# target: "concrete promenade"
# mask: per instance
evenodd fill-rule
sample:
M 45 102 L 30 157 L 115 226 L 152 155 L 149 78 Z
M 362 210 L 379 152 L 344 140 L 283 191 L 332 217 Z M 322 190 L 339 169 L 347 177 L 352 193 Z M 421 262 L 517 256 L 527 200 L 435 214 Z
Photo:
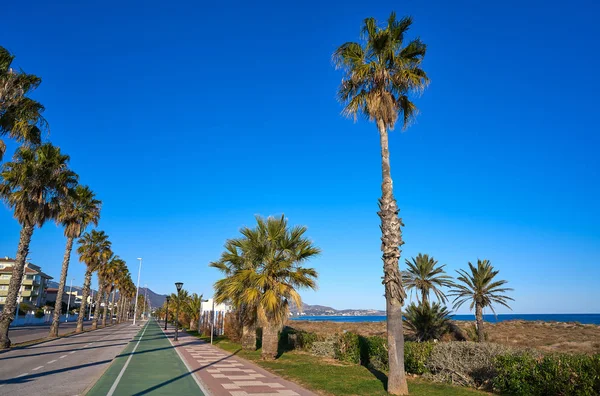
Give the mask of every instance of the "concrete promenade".
M 25 347 L 17 347 L 0 352 L 0 395 L 9 395 L 13 396 L 26 395 L 63 396 L 81 395 L 97 380 L 104 371 L 129 343 L 139 331 L 140 327 L 132 327 L 131 322 L 57 339 Z

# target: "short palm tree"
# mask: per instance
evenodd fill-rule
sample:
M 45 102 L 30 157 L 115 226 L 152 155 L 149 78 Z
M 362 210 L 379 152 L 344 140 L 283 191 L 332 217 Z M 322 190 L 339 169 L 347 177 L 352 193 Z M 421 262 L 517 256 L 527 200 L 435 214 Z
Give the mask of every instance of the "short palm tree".
M 189 324 L 189 328 L 193 331 L 198 330 L 198 324 L 200 317 L 200 312 L 202 301 L 203 296 L 196 293 L 192 293 L 189 297 L 186 303 L 186 307 L 190 320 Z
M 100 213 L 101 201 L 97 200 L 90 188 L 86 186 L 79 185 L 71 191 L 60 204 L 60 209 L 56 221 L 64 226 L 64 234 L 67 239 L 66 244 L 58 290 L 56 298 L 55 307 L 52 324 L 50 328 L 49 337 L 58 337 L 60 318 L 62 303 L 62 295 L 65 287 L 68 271 L 73 243 L 74 239 L 79 237 L 89 224 L 97 225 L 100 217 Z
M 79 260 L 86 264 L 86 269 L 82 293 L 82 301 L 79 314 L 76 332 L 82 332 L 84 317 L 86 316 L 87 302 L 90 293 L 91 281 L 92 275 L 103 262 L 109 258 L 111 254 L 111 243 L 108 238 L 108 235 L 103 231 L 92 230 L 92 231 L 84 233 L 78 241 L 79 245 L 77 252 L 80 256 Z
M 403 272 L 403 280 L 404 284 L 408 290 L 418 290 L 417 297 L 420 301 L 425 303 L 429 301 L 429 295 L 432 291 L 439 302 L 446 302 L 447 298 L 440 288 L 443 287 L 451 287 L 453 284 L 452 278 L 445 273 L 444 269 L 445 265 L 438 266 L 438 261 L 428 255 L 419 253 L 416 258 L 406 259 L 407 270 Z
M 22 147 L 18 149 L 13 162 L 4 163 L 0 176 L 0 197 L 14 210 L 14 216 L 21 225 L 20 239 L 4 308 L 0 316 L 0 349 L 10 347 L 10 340 L 8 336 L 9 325 L 14 318 L 17 300 L 17 295 L 20 288 L 26 259 L 32 235 L 36 226 L 40 227 L 48 220 L 56 218 L 58 204 L 77 183 L 77 175 L 68 168 L 69 156 L 62 154 L 59 148 L 47 143 L 36 148 Z
M 456 284 L 449 296 L 455 297 L 454 302 L 454 309 L 457 309 L 466 302 L 471 302 L 470 306 L 470 310 L 475 309 L 477 328 L 478 341 L 481 342 L 485 341 L 483 315 L 483 310 L 489 307 L 495 315 L 493 304 L 499 304 L 511 309 L 507 302 L 510 300 L 514 301 L 514 299 L 505 295 L 506 292 L 514 290 L 511 288 L 502 287 L 508 282 L 505 280 L 496 280 L 495 278 L 499 271 L 494 269 L 489 260 L 478 260 L 476 268 L 469 262 L 470 275 L 466 270 L 457 270 L 458 275 L 457 279 L 460 283 Z
M 0 136 L 7 135 L 19 142 L 28 143 L 39 145 L 41 141 L 40 128 L 47 124 L 41 114 L 45 108 L 40 104 L 26 96 L 37 88 L 41 82 L 40 78 L 34 75 L 15 70 L 11 67 L 14 57 L 8 50 L 0 46 Z M 0 139 L 0 160 L 2 160 L 6 147 L 5 143 Z
M 183 289 L 177 293 L 172 293 L 170 297 L 172 303 L 168 305 L 171 312 L 170 317 L 176 319 L 178 325 L 183 324 L 189 323 L 189 317 L 190 319 L 188 304 L 190 299 L 190 295 L 188 291 Z M 141 312 L 145 312 L 145 309 L 141 311 Z M 138 303 L 138 308 L 140 306 Z
M 317 273 L 315 269 L 302 267 L 303 263 L 319 254 L 321 250 L 313 245 L 311 241 L 305 237 L 306 227 L 289 227 L 285 216 L 278 218 L 270 217 L 266 219 L 257 216 L 257 225 L 254 229 L 244 228 L 240 231 L 244 237 L 240 239 L 243 256 L 253 265 L 234 272 L 227 278 L 214 284 L 218 295 L 229 295 L 231 301 L 244 304 L 256 309 L 256 316 L 263 329 L 262 350 L 262 359 L 275 359 L 278 352 L 278 334 L 289 315 L 289 305 L 291 301 L 298 306 L 303 306 L 297 288 L 316 288 Z
M 450 331 L 451 321 L 449 317 L 450 313 L 445 306 L 442 306 L 438 303 L 431 304 L 426 301 L 417 305 L 413 303 L 407 307 L 405 314 L 404 322 L 408 329 L 413 331 L 418 342 L 440 339 L 442 335 Z
M 389 363 L 388 392 L 392 394 L 409 394 L 404 369 L 404 347 L 402 323 L 402 306 L 406 297 L 398 264 L 400 256 L 400 248 L 403 244 L 401 232 L 402 221 L 398 216 L 399 211 L 393 192 L 388 137 L 388 131 L 394 128 L 399 116 L 405 129 L 417 112 L 416 106 L 410 99 L 410 93 L 421 93 L 430 81 L 421 67 L 426 51 L 426 45 L 418 39 L 405 42 L 405 36 L 412 23 L 412 18 L 406 17 L 398 20 L 392 11 L 385 26 L 380 28 L 374 18 L 365 19 L 362 31 L 362 42 L 348 42 L 340 46 L 333 54 L 333 59 L 337 68 L 345 72 L 338 93 L 339 100 L 344 104 L 343 114 L 356 119 L 359 114 L 376 123 L 380 138 L 382 166 L 382 196 L 379 201 L 379 215 L 381 219 L 382 242 L 381 246 L 384 271 L 383 283 L 385 287 Z
M 241 342 L 243 350 L 256 350 L 256 343 L 257 307 L 249 305 L 241 300 L 241 293 L 236 292 L 235 285 L 231 284 L 231 276 L 237 272 L 246 269 L 254 269 L 254 264 L 258 264 L 258 262 L 245 258 L 242 249 L 244 245 L 243 239 L 232 239 L 225 242 L 225 250 L 218 261 L 210 263 L 211 267 L 219 269 L 223 274 L 226 277 L 215 284 L 215 302 L 222 303 L 228 302 L 234 307 L 235 313 L 240 320 L 242 328 Z M 253 233 L 249 233 L 245 230 L 249 237 L 253 237 Z

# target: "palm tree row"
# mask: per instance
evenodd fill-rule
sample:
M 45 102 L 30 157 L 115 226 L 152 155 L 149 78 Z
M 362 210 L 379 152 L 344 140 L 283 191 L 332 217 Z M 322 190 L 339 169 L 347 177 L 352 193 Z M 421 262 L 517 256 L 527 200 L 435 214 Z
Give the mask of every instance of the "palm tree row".
M 508 301 L 513 299 L 504 293 L 513 290 L 504 286 L 507 280 L 496 280 L 499 271 L 494 269 L 489 260 L 478 260 L 477 267 L 468 262 L 470 273 L 462 269 L 457 271 L 458 275 L 456 281 L 444 272 L 445 265 L 439 265 L 435 258 L 420 254 L 410 261 L 406 260 L 407 270 L 402 273 L 403 282 L 408 290 L 413 290 L 417 292 L 418 305 L 413 303 L 407 308 L 404 322 L 414 331 L 418 341 L 437 338 L 448 328 L 450 311 L 440 304 L 449 301 L 441 288 L 445 287 L 450 289 L 449 296 L 454 297 L 453 308 L 457 309 L 465 303 L 470 301 L 470 310 L 475 310 L 478 342 L 483 342 L 485 338 L 484 333 L 483 310 L 488 308 L 495 314 L 494 303 L 510 308 Z M 438 301 L 430 304 L 429 294 L 434 294 Z
M 262 359 L 274 359 L 278 351 L 278 335 L 289 315 L 290 303 L 302 308 L 302 301 L 297 289 L 302 288 L 316 289 L 317 273 L 315 269 L 301 266 L 308 260 L 318 255 L 321 250 L 305 237 L 306 227 L 300 226 L 291 227 L 283 215 L 280 217 L 256 218 L 257 224 L 255 228 L 243 227 L 240 231 L 241 237 L 229 240 L 225 243 L 225 250 L 218 261 L 209 264 L 213 267 L 219 269 L 225 277 L 215 283 L 215 299 L 217 303 L 229 302 L 234 308 L 242 319 L 242 344 L 245 349 L 256 349 L 256 326 L 262 327 Z
M 195 293 L 190 294 L 187 290 L 183 289 L 178 294 L 172 293 L 169 297 L 169 301 L 168 308 L 166 302 L 154 311 L 154 315 L 158 318 L 164 319 L 168 317 L 171 321 L 176 321 L 193 331 L 197 331 L 200 318 L 203 295 Z M 177 317 L 177 306 L 179 306 L 179 311 Z
M 12 161 L 3 164 L 0 174 L 0 197 L 12 211 L 21 228 L 17 252 L 5 304 L 0 317 L 0 349 L 9 348 L 11 343 L 8 334 L 10 323 L 14 320 L 18 294 L 34 229 L 42 227 L 47 221 L 53 221 L 64 227 L 66 244 L 55 308 L 49 337 L 58 337 L 59 321 L 63 296 L 74 239 L 80 236 L 90 224 L 97 225 L 100 217 L 101 203 L 89 187 L 78 184 L 78 175 L 69 168 L 69 156 L 50 143 L 41 143 L 40 132 L 47 125 L 41 114 L 44 109 L 42 105 L 26 96 L 40 84 L 41 79 L 33 75 L 14 71 L 11 66 L 14 57 L 4 48 L 0 46 L 0 136 L 7 135 L 22 145 L 15 151 Z M 113 291 L 113 303 L 115 286 L 119 286 L 122 296 L 129 296 L 131 287 L 126 280 L 129 276 L 124 262 L 110 254 L 110 241 L 97 238 L 99 250 L 95 252 L 81 247 L 101 233 L 93 231 L 94 235 L 86 234 L 79 240 L 81 246 L 78 250 L 82 260 L 88 265 L 84 287 L 84 293 L 77 330 L 81 332 L 92 272 L 97 270 L 100 281 L 99 290 Z M 6 145 L 0 140 L 0 160 L 4 154 Z

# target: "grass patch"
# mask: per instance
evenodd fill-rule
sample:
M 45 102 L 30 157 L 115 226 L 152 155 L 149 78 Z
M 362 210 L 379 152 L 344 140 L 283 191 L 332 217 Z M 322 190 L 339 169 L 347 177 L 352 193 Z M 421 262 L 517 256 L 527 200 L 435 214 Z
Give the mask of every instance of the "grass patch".
M 240 344 L 234 343 L 223 337 L 214 337 L 213 344 L 231 353 L 237 352 L 237 356 L 250 360 L 267 370 L 286 379 L 290 380 L 318 393 L 326 395 L 361 395 L 386 396 L 384 384 L 386 380 L 385 374 L 371 371 L 365 367 L 310 355 L 306 353 L 295 351 L 285 352 L 275 361 L 262 361 L 260 357 L 261 351 L 242 351 Z M 431 383 L 418 378 L 409 378 L 409 389 L 412 396 L 438 396 L 447 395 L 466 396 L 481 395 L 485 393 L 466 388 L 457 387 L 448 385 Z M 188 333 L 206 341 L 210 342 L 210 337 L 203 337 L 194 332 Z

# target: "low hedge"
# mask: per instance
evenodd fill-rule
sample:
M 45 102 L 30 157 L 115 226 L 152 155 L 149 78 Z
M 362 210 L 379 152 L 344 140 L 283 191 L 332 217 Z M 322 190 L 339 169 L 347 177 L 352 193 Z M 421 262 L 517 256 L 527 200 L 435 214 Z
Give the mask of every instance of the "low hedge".
M 495 361 L 496 376 L 493 380 L 494 390 L 501 393 L 513 395 L 554 396 L 570 395 L 583 396 L 600 395 L 600 354 L 591 356 L 585 355 L 575 355 L 557 354 L 538 357 L 528 353 L 505 355 L 498 356 Z
M 519 350 L 499 344 L 452 341 L 440 343 L 426 342 L 405 342 L 404 357 L 406 373 L 424 375 L 431 380 L 478 388 L 482 388 L 510 395 L 555 396 L 572 395 L 577 396 L 600 395 L 600 354 L 592 356 L 556 354 L 543 356 L 540 352 Z M 294 347 L 321 356 L 331 356 L 341 361 L 363 365 L 376 370 L 389 371 L 387 339 L 377 336 L 365 337 L 348 331 L 333 338 L 323 339 L 316 334 L 312 333 L 294 331 L 291 338 Z
M 365 337 L 349 332 L 340 335 L 335 344 L 335 352 L 334 357 L 339 360 L 363 365 L 377 370 L 388 371 L 389 367 L 387 340 L 383 337 L 377 336 Z M 426 364 L 433 348 L 433 343 L 427 342 L 420 343 L 414 342 L 405 342 L 405 368 L 408 373 L 417 374 L 422 374 L 427 371 Z

